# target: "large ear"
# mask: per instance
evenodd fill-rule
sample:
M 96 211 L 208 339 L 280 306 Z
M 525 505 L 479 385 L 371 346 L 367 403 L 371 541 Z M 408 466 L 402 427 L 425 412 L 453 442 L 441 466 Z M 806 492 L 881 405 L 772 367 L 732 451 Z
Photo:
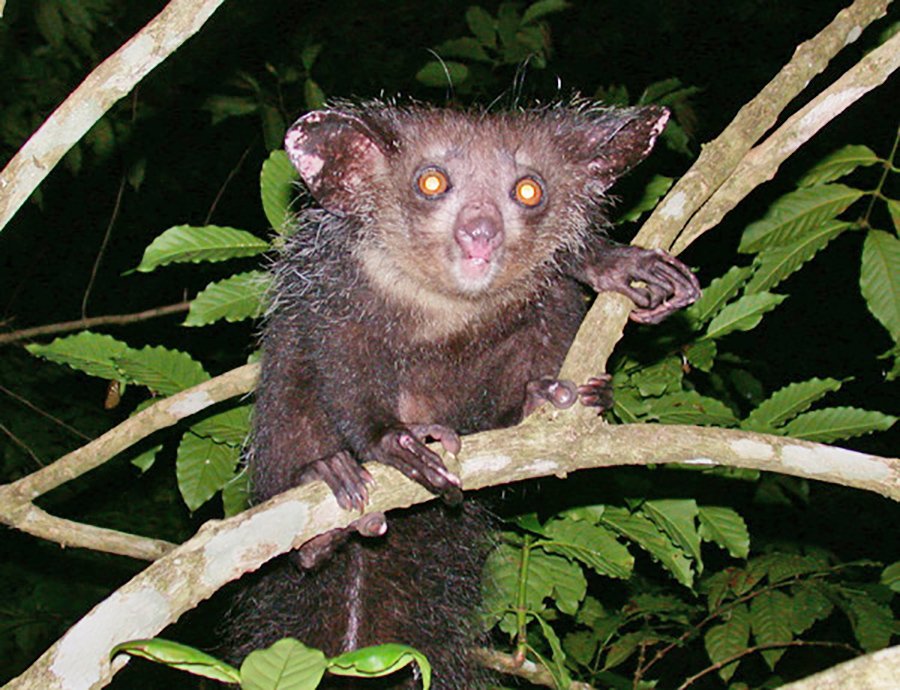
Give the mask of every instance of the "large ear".
M 664 128 L 670 116 L 669 110 L 661 106 L 645 106 L 635 108 L 606 110 L 593 120 L 588 130 L 584 144 L 589 157 L 588 168 L 595 192 L 602 192 L 609 188 L 615 180 L 625 174 L 643 160 L 651 151 L 657 138 Z
M 355 115 L 338 111 L 313 111 L 298 119 L 287 132 L 285 138 L 285 149 L 291 162 L 297 170 L 313 196 L 324 208 L 340 215 L 344 215 L 361 206 L 355 195 L 364 193 L 365 183 L 380 166 L 384 158 L 381 137 L 361 119 Z

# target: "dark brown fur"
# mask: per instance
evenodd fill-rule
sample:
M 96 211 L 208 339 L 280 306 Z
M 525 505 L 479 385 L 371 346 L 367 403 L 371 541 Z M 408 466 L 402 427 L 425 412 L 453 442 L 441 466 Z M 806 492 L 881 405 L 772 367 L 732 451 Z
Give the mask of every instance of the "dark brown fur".
M 454 498 L 459 483 L 424 444 L 426 435 L 453 446 L 454 435 L 515 424 L 533 404 L 534 391 L 558 404 L 555 377 L 586 309 L 586 288 L 619 290 L 638 302 L 635 320 L 654 322 L 698 296 L 696 282 L 685 266 L 661 253 L 612 246 L 602 235 L 604 191 L 648 153 L 668 114 L 658 107 L 611 111 L 583 104 L 503 114 L 469 113 L 416 106 L 402 108 L 376 103 L 308 114 L 289 131 L 285 147 L 319 206 L 305 209 L 276 266 L 272 308 L 264 336 L 264 356 L 250 456 L 255 501 L 263 500 L 304 481 L 324 477 L 345 507 L 364 503 L 366 475 L 348 460 L 392 463 L 434 491 Z M 418 646 L 435 661 L 435 688 L 475 688 L 478 684 L 463 651 L 474 638 L 471 610 L 478 598 L 478 568 L 484 553 L 483 540 L 464 535 L 483 522 L 475 509 L 444 506 L 393 517 L 386 537 L 348 544 L 315 573 L 282 574 L 252 596 L 263 598 L 260 615 L 244 620 L 255 645 L 291 633 L 331 654 L 357 646 L 397 640 Z M 420 170 L 437 166 L 451 181 L 447 192 L 429 198 L 415 188 Z M 533 209 L 514 199 L 512 189 L 524 175 L 538 181 L 545 196 Z M 602 382 L 579 390 L 583 403 L 603 405 Z M 275 622 L 274 630 L 263 630 L 262 621 Z

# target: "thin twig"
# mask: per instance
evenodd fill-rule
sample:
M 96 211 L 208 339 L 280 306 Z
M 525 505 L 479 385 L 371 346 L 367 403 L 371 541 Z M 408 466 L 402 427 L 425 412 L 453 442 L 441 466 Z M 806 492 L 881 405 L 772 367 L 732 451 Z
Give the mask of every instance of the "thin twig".
M 96 326 L 121 325 L 133 323 L 171 314 L 187 311 L 190 306 L 190 300 L 178 303 L 130 314 L 101 316 L 85 318 L 70 321 L 23 329 L 0 335 L 0 345 L 8 344 L 37 337 L 91 328 Z

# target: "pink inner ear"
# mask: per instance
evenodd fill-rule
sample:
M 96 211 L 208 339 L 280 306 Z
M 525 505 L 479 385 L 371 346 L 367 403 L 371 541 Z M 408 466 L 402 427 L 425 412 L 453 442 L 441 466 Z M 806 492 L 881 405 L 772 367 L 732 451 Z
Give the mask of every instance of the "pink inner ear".
M 366 205 L 360 195 L 366 194 L 366 182 L 378 167 L 379 158 L 384 155 L 375 140 L 375 136 L 363 121 L 352 115 L 330 111 L 317 111 L 308 114 L 297 121 L 285 136 L 285 149 L 291 162 L 300 174 L 312 195 L 324 208 L 339 214 L 345 214 Z

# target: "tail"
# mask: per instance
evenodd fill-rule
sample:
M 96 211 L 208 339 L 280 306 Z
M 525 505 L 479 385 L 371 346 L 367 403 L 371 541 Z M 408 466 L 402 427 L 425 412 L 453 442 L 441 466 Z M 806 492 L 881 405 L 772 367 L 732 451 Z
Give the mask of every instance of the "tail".
M 472 662 L 470 650 L 482 640 L 477 614 L 481 599 L 480 574 L 489 547 L 488 530 L 490 520 L 487 509 L 469 499 L 460 508 L 434 504 L 388 514 L 389 533 L 379 539 L 355 537 L 315 571 L 299 571 L 288 558 L 282 558 L 258 575 L 252 585 L 240 594 L 230 617 L 229 632 L 231 656 L 241 659 L 252 650 L 267 646 L 284 637 L 294 637 L 307 645 L 321 649 L 329 656 L 373 644 L 397 642 L 413 646 L 427 656 L 434 670 L 432 687 L 436 690 L 473 690 L 487 686 L 487 676 Z M 345 680 L 324 682 L 322 688 L 419 688 L 412 672 L 388 677 L 383 684 L 366 681 L 355 686 Z

